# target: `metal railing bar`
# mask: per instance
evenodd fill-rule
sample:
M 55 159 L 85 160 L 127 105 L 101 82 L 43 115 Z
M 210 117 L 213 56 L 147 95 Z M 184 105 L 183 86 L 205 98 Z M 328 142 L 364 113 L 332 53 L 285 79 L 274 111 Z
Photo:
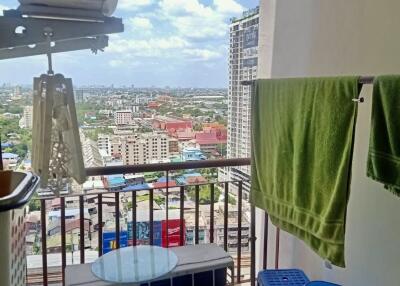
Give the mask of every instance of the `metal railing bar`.
M 241 250 L 242 238 L 241 240 L 242 234 L 242 186 L 242 182 L 239 182 L 238 191 L 238 233 L 237 252 L 237 282 L 240 283 L 241 275 Z
M 225 183 L 224 192 L 224 244 L 224 250 L 227 251 L 228 247 L 227 248 L 228 240 L 228 215 L 229 217 L 228 210 L 228 199 L 229 193 L 228 195 L 229 189 L 229 183 Z
M 199 242 L 199 196 L 200 188 L 199 186 L 195 186 L 195 244 L 198 244 Z
M 98 194 L 98 255 L 99 257 L 103 255 L 103 237 L 102 239 L 103 233 L 103 223 L 102 212 L 103 208 L 102 203 L 102 194 Z
M 121 174 L 138 173 L 147 172 L 168 171 L 188 169 L 215 168 L 222 167 L 245 166 L 251 164 L 251 158 L 238 158 L 236 159 L 228 159 L 212 160 L 196 161 L 180 162 L 168 163 L 146 164 L 131 165 L 119 166 L 95 167 L 86 169 L 87 176 L 112 175 Z
M 66 232 L 65 223 L 65 198 L 60 198 L 61 216 L 61 244 L 62 268 L 62 285 L 65 285 L 65 277 L 66 259 L 66 235 L 65 230 Z
M 149 244 L 152 245 L 154 244 L 154 226 L 153 219 L 154 221 L 153 214 L 154 216 L 153 203 L 153 195 L 154 191 L 155 190 L 151 189 L 149 191 L 149 219 L 150 223 L 149 228 Z
M 137 214 L 136 197 L 136 193 L 134 190 L 132 193 L 132 245 L 135 246 L 136 246 L 137 242 L 136 236 L 137 230 L 136 231 L 137 218 Z
M 214 243 L 214 202 L 215 190 L 215 186 L 213 182 L 211 185 L 210 183 L 210 195 L 211 199 L 210 206 L 210 243 Z
M 46 200 L 41 200 L 41 235 L 42 257 L 43 281 L 43 285 L 46 286 L 48 285 L 48 281 L 47 262 L 47 243 L 46 218 Z
M 119 192 L 118 192 L 116 193 L 115 194 L 115 221 L 116 239 L 116 248 L 119 249 L 120 247 L 120 211 Z
M 184 222 L 184 188 L 182 185 L 180 188 L 180 246 L 186 245 L 184 240 L 185 238 L 185 232 L 184 234 L 185 229 Z
M 264 227 L 264 237 L 263 254 L 263 269 L 267 269 L 268 250 L 268 234 L 269 220 L 267 212 L 265 212 L 264 219 L 265 222 Z
M 250 278 L 251 286 L 255 286 L 256 276 L 256 269 L 255 265 L 256 257 L 256 248 L 255 250 L 256 244 L 256 240 L 255 223 L 256 221 L 255 208 L 253 204 L 251 207 L 251 236 L 250 240 L 251 246 L 251 259 L 250 264 L 251 262 L 250 271 Z
M 169 246 L 169 219 L 168 212 L 169 206 L 168 202 L 169 192 L 169 171 L 166 171 L 166 194 L 165 199 L 166 217 L 166 248 L 170 247 Z
M 248 180 L 229 180 L 225 181 L 212 182 L 202 183 L 197 183 L 181 185 L 182 186 L 186 187 L 193 186 L 205 186 L 211 184 L 209 183 L 218 184 L 223 184 L 228 183 L 237 184 L 240 182 L 251 182 Z M 62 197 L 67 198 L 71 198 L 79 196 L 83 194 L 77 194 L 71 193 L 73 194 L 62 194 L 59 196 L 42 196 L 38 198 L 34 198 L 31 200 L 49 200 Z M 116 190 L 106 190 L 104 191 L 95 191 L 85 194 L 87 196 L 93 196 L 101 194 L 110 194 L 121 193 L 125 193 L 128 191 Z M 145 188 L 137 190 L 135 191 L 149 191 L 155 188 L 151 187 L 149 188 Z
M 82 195 L 80 196 L 79 197 L 79 211 L 80 231 L 80 237 L 79 241 L 80 249 L 80 264 L 84 264 L 85 262 L 85 240 L 84 233 L 85 235 L 84 226 L 84 199 Z

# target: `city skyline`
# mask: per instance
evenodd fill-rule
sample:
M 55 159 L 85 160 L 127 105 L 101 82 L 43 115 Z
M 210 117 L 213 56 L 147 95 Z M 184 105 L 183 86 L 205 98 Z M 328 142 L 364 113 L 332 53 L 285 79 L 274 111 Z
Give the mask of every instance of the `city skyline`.
M 257 6 L 258 0 L 245 1 L 241 0 L 152 0 L 130 1 L 120 1 L 115 17 L 122 17 L 125 25 L 125 33 L 110 36 L 110 45 L 105 51 L 93 56 L 90 51 L 80 51 L 54 55 L 54 65 L 55 71 L 72 78 L 75 85 L 105 85 L 145 87 L 198 88 L 202 87 L 213 88 L 228 88 L 228 73 L 229 29 L 230 18 L 241 16 L 242 12 Z M 47 70 L 46 56 L 35 56 L 28 59 L 18 59 L 2 61 L 0 66 L 1 82 L 14 84 L 29 85 L 33 77 L 39 75 Z M 0 8 L 17 8 L 17 1 L 1 0 Z

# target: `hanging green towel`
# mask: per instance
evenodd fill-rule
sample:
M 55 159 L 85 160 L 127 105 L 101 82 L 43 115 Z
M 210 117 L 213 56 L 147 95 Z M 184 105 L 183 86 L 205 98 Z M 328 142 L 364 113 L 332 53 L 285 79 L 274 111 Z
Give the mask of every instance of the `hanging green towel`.
M 372 105 L 372 116 L 369 151 L 367 165 L 367 175 L 371 178 L 384 184 L 386 188 L 400 197 L 400 75 L 387 75 L 376 77 L 374 81 Z
M 359 92 L 358 77 L 336 77 L 334 78 L 319 78 L 264 80 L 257 80 L 252 101 L 252 176 L 251 201 L 254 205 L 267 211 L 275 225 L 301 239 L 323 258 L 338 266 L 345 267 L 344 248 L 346 209 L 349 193 L 354 131 L 358 105 L 351 100 L 358 97 Z

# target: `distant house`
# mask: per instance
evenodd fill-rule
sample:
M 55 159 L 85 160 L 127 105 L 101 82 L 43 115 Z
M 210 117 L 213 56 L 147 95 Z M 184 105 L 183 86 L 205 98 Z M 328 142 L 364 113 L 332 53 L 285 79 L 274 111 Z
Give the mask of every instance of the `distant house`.
M 5 170 L 10 169 L 10 170 L 14 170 L 17 166 L 19 159 L 19 155 L 12 153 L 2 153 L 3 165 Z
M 182 157 L 184 161 L 197 161 L 204 160 L 208 159 L 206 157 L 200 149 L 192 147 L 186 147 L 182 152 Z

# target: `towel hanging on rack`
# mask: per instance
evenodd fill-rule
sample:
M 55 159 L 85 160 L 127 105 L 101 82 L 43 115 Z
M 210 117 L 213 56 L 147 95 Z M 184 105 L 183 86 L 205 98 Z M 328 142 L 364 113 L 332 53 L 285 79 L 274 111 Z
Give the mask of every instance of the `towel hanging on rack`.
M 351 99 L 359 96 L 358 77 L 260 80 L 256 82 L 252 100 L 252 174 L 251 201 L 254 205 L 267 211 L 273 223 L 280 228 L 293 234 L 303 240 L 317 253 L 337 266 L 345 267 L 344 249 L 346 209 L 349 195 L 350 177 L 355 124 L 358 105 L 353 103 Z
M 384 184 L 386 188 L 400 197 L 400 122 L 399 118 L 400 112 L 400 75 L 385 75 L 376 77 L 374 82 L 372 104 L 371 127 L 369 149 L 367 164 L 367 175 L 371 178 Z

